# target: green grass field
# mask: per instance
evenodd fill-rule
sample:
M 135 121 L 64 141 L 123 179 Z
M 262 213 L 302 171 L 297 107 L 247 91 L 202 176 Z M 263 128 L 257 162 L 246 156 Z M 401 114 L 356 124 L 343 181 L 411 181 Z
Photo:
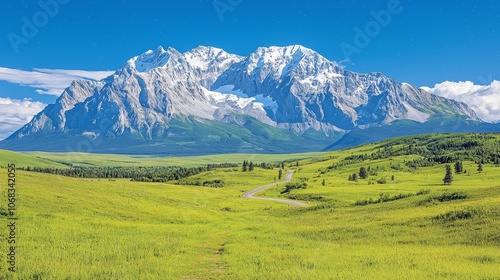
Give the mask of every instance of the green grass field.
M 311 208 L 297 208 L 275 202 L 241 199 L 241 193 L 277 180 L 277 170 L 264 170 L 257 168 L 252 172 L 241 172 L 240 168 L 218 169 L 192 176 L 193 180 L 224 180 L 224 188 L 213 188 L 157 183 L 132 182 L 126 179 L 113 180 L 83 179 L 18 171 L 18 274 L 7 273 L 5 261 L 0 262 L 0 278 L 5 279 L 500 279 L 500 167 L 485 163 L 483 172 L 477 172 L 477 164 L 471 161 L 463 161 L 467 174 L 454 174 L 454 182 L 449 186 L 443 185 L 444 169 L 442 164 L 411 170 L 392 168 L 417 157 L 413 154 L 349 164 L 321 174 L 329 166 L 348 156 L 378 150 L 377 145 L 368 145 L 348 150 L 312 155 L 299 161 L 300 166 L 286 166 L 295 170 L 294 181 L 307 182 L 307 189 L 293 190 L 288 196 L 280 193 L 282 185 L 260 194 L 270 197 L 293 197 L 310 202 Z M 382 192 L 392 197 L 400 194 L 415 194 L 407 198 L 361 206 L 353 205 L 358 201 L 379 198 Z M 357 182 L 347 181 L 348 175 L 359 171 L 361 166 L 378 168 L 377 174 Z M 248 159 L 248 155 L 230 155 L 237 162 Z M 6 169 L 0 169 L 1 182 L 7 181 Z M 6 186 L 2 183 L 2 194 L 6 202 Z M 7 243 L 2 242 L 2 254 L 7 251 Z M 458 199 L 450 198 L 453 193 L 462 194 Z M 19 161 L 14 155 L 0 164 L 6 161 Z M 2 240 L 6 239 L 8 231 L 2 230 Z M 384 177 L 388 180 L 383 184 L 375 182 Z M 421 190 L 430 190 L 420 195 L 415 195 Z M 63 155 L 53 155 L 59 160 Z
M 228 154 L 204 156 L 178 157 L 163 157 L 141 156 L 118 155 L 79 153 L 57 153 L 35 152 L 28 152 L 23 154 L 27 158 L 32 158 L 34 161 L 22 162 L 25 164 L 37 165 L 37 160 L 50 161 L 57 163 L 70 163 L 74 165 L 81 166 L 160 166 L 164 165 L 175 166 L 196 166 L 205 165 L 211 163 L 238 163 L 245 159 L 255 162 L 274 162 L 290 160 L 298 160 L 321 155 L 321 153 L 278 154 Z M 2 151 L 0 151 L 0 157 L 3 156 Z
M 1 161 L 0 163 L 0 167 L 6 167 L 8 163 L 14 162 L 20 166 L 28 166 L 49 167 L 66 167 L 64 164 L 58 163 L 50 160 L 39 158 L 29 155 L 4 150 L 0 150 L 0 157 Z

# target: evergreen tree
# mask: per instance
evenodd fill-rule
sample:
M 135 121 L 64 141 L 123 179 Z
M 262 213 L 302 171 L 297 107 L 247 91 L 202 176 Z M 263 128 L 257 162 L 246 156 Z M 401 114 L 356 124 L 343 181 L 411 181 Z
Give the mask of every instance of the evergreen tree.
M 281 164 L 281 169 L 285 169 L 285 164 L 283 161 Z
M 483 166 L 481 162 L 479 162 L 477 171 L 480 173 L 483 171 Z
M 322 181 L 322 185 L 325 186 L 326 184 L 326 182 L 324 178 Z
M 278 176 L 278 178 L 280 181 L 283 175 L 283 173 L 282 169 L 279 169 Z
M 359 176 L 361 179 L 365 179 L 368 178 L 368 173 L 365 167 L 361 167 L 359 172 Z
M 353 181 L 352 175 L 350 173 L 348 180 L 349 181 Z
M 296 161 L 296 165 L 298 168 L 299 165 L 299 161 Z
M 244 161 L 243 162 L 242 171 L 245 172 L 248 170 L 248 164 L 246 160 Z
M 454 169 L 455 167 L 455 172 L 456 174 L 460 174 L 463 173 L 463 163 L 459 161 L 458 160 L 455 164 Z
M 249 163 L 249 168 L 248 168 L 250 172 L 254 170 L 254 163 L 252 162 Z
M 352 176 L 352 181 L 358 182 L 356 181 L 358 181 L 358 177 L 356 173 L 355 172 Z
M 396 180 L 395 179 L 395 175 L 392 175 L 391 178 L 392 181 Z
M 445 176 L 443 180 L 444 184 L 448 185 L 452 185 L 451 184 L 453 180 L 452 169 L 450 165 L 446 165 L 446 172 Z

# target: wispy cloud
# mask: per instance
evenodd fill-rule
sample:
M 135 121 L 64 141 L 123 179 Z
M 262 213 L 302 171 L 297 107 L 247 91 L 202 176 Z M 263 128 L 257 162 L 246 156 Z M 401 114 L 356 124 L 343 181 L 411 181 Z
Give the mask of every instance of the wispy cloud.
M 0 81 L 5 81 L 11 83 L 34 88 L 38 93 L 58 96 L 70 85 L 72 81 L 84 79 L 93 80 L 99 80 L 108 76 L 114 73 L 113 71 L 94 71 L 74 70 L 52 69 L 48 69 L 36 68 L 31 71 L 0 67 Z
M 421 87 L 425 90 L 431 93 L 447 98 L 453 99 L 467 104 L 476 112 L 479 117 L 485 121 L 492 122 L 496 122 L 500 121 L 500 81 L 495 80 L 489 85 L 477 85 L 470 81 L 460 82 L 453 82 L 447 81 L 436 85 L 432 88 L 426 87 Z
M 46 104 L 39 102 L 34 102 L 28 99 L 20 100 L 13 99 L 9 98 L 0 98 L 0 140 L 1 140 L 9 136 L 31 120 L 34 116 L 45 108 Z

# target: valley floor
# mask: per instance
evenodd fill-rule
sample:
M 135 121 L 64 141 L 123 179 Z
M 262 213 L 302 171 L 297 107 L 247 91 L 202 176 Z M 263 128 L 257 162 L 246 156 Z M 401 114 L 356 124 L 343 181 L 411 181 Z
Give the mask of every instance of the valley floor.
M 242 172 L 240 168 L 222 168 L 191 176 L 190 180 L 222 180 L 225 184 L 223 188 L 157 183 L 132 182 L 128 179 L 84 179 L 21 171 L 17 171 L 17 274 L 7 272 L 7 261 L 0 262 L 0 279 L 333 279 L 500 279 L 500 166 L 485 164 L 482 172 L 476 171 L 478 165 L 470 160 L 462 162 L 467 173 L 455 174 L 452 185 L 443 185 L 445 165 L 441 164 L 408 170 L 403 163 L 416 159 L 415 155 L 394 156 L 386 159 L 368 159 L 331 169 L 345 157 L 378 149 L 372 146 L 324 154 L 323 156 L 286 163 L 286 169 L 295 169 L 293 183 L 307 182 L 306 188 L 285 192 L 282 184 L 257 195 L 304 201 L 311 207 L 295 207 L 282 203 L 243 198 L 242 194 L 263 185 L 279 181 L 277 170 L 256 168 L 253 172 Z M 7 225 L 6 205 L 7 188 L 3 183 L 1 191 L 4 202 L 0 203 L 0 220 Z M 356 181 L 347 181 L 349 175 L 370 166 L 370 177 Z M 7 180 L 7 169 L 0 168 L 0 183 Z M 8 253 L 8 243 L 3 241 L 0 249 L 2 256 Z M 0 232 L 2 240 L 7 240 L 8 233 L 5 227 Z
M 355 207 L 338 200 L 324 207 L 298 208 L 271 202 L 242 199 L 241 193 L 252 188 L 256 178 L 241 186 L 225 189 L 196 188 L 152 183 L 136 183 L 125 180 L 99 180 L 66 178 L 58 176 L 19 172 L 19 230 L 18 247 L 19 279 L 364 279 L 425 279 L 430 278 L 453 279 L 498 279 L 500 261 L 499 191 L 499 186 L 461 187 L 473 195 L 471 201 L 442 203 L 435 205 L 414 206 L 422 198 L 414 197 L 398 201 Z M 485 215 L 477 219 L 450 221 L 434 221 L 433 217 L 449 211 L 478 205 L 487 209 Z M 261 181 L 271 181 L 273 176 L 262 171 Z M 3 278 L 10 278 L 2 261 Z M 433 193 L 442 193 L 443 187 L 434 187 Z M 361 192 L 368 192 L 367 187 L 362 187 Z M 0 175 L 5 178 L 5 168 Z

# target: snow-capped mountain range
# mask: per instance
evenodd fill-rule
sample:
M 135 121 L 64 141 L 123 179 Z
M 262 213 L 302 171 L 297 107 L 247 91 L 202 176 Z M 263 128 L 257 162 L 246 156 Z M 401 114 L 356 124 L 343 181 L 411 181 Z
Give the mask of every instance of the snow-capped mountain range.
M 325 147 L 348 131 L 387 124 L 397 120 L 410 120 L 422 123 L 435 116 L 462 116 L 473 121 L 481 121 L 466 104 L 436 96 L 406 83 L 400 83 L 379 73 L 361 74 L 346 70 L 312 50 L 298 45 L 293 46 L 260 48 L 246 57 L 230 54 L 221 49 L 201 46 L 182 54 L 173 48 L 150 50 L 129 60 L 112 75 L 100 81 L 75 81 L 62 94 L 53 105 L 49 105 L 29 123 L 4 141 L 3 145 L 13 149 L 25 149 L 44 138 L 51 139 L 57 134 L 68 143 L 85 136 L 93 141 L 99 139 L 112 140 L 134 139 L 134 145 L 146 145 L 150 143 L 174 143 L 178 137 L 200 139 L 199 131 L 193 131 L 193 124 L 213 127 L 204 132 L 208 138 L 214 141 L 233 143 L 236 135 L 238 140 L 237 148 L 231 150 L 239 151 L 240 147 L 262 149 L 251 137 L 267 137 L 272 142 L 272 136 L 285 133 L 295 140 L 308 138 L 301 136 L 314 134 L 316 139 L 322 138 Z M 267 136 L 262 135 L 261 131 L 268 131 Z M 239 130 L 230 133 L 229 128 Z M 190 124 L 188 129 L 184 124 Z

